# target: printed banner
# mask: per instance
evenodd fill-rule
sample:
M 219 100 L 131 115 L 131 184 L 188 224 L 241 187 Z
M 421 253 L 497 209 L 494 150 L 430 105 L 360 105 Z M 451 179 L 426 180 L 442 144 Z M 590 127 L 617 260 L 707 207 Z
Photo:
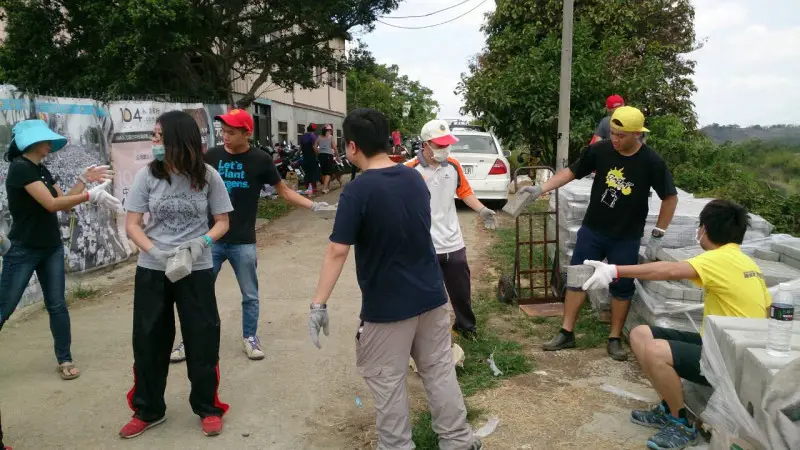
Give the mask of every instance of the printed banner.
M 222 125 L 220 121 L 213 120 L 214 118 L 227 112 L 228 108 L 225 104 L 206 104 L 205 108 L 210 126 L 209 148 L 223 144 L 222 129 Z

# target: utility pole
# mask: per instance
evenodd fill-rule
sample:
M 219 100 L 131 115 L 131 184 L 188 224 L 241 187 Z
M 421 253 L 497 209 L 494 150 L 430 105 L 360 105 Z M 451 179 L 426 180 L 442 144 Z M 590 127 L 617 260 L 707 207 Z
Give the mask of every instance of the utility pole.
M 560 75 L 559 104 L 558 129 L 558 136 L 556 160 L 556 171 L 560 170 L 568 166 L 570 121 L 571 72 L 571 67 L 573 42 L 573 12 L 574 0 L 564 0 L 563 5 L 562 44 Z

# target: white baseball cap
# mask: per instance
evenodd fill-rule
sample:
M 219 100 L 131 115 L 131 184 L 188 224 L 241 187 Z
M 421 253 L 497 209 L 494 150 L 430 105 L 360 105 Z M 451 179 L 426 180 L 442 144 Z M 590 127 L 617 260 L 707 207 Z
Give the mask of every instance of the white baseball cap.
M 448 124 L 443 120 L 433 120 L 428 122 L 424 125 L 420 134 L 421 139 L 426 142 L 431 141 L 440 146 L 448 146 L 458 142 L 458 138 L 452 135 Z

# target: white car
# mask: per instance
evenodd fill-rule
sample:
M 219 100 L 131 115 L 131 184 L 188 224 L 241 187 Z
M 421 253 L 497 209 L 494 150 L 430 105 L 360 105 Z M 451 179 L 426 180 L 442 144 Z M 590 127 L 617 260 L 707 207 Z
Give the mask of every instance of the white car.
M 475 195 L 482 201 L 488 201 L 501 207 L 507 202 L 509 185 L 511 178 L 509 162 L 507 158 L 511 153 L 504 152 L 495 136 L 478 126 L 450 124 L 451 133 L 460 140 L 451 146 L 451 156 L 459 161 Z

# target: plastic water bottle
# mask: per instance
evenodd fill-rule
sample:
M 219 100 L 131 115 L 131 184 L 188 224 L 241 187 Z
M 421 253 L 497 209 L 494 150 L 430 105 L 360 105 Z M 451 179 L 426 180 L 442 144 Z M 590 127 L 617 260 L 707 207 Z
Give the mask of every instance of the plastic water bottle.
M 779 286 L 778 294 L 769 308 L 769 321 L 767 343 L 766 348 L 768 354 L 777 357 L 788 357 L 791 349 L 791 341 L 793 324 L 794 308 L 791 289 L 788 285 L 784 283 Z

